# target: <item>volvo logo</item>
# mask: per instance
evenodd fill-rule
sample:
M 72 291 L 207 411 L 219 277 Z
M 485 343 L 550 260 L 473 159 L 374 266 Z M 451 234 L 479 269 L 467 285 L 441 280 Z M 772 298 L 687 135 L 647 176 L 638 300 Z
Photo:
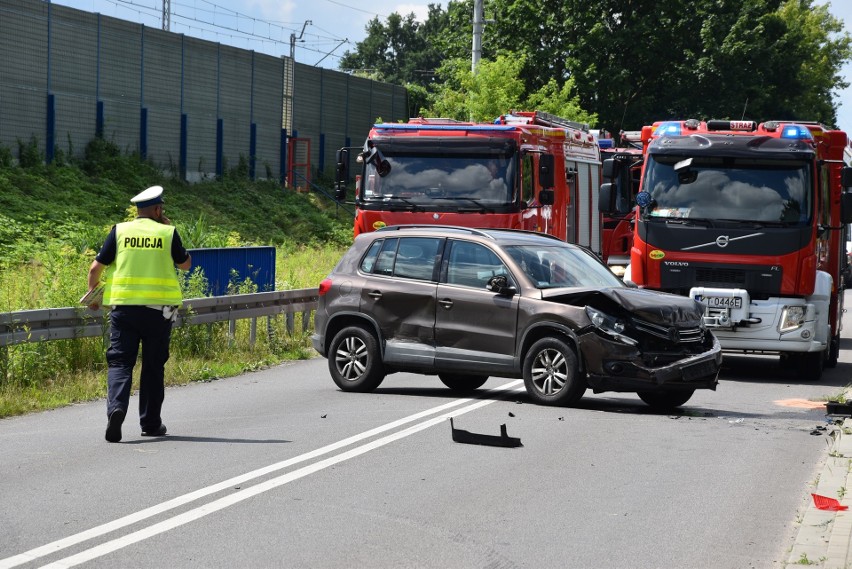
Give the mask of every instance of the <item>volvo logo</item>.
M 726 248 L 731 242 L 760 236 L 764 233 L 754 233 L 732 238 L 726 235 L 718 236 L 715 241 L 682 248 L 683 251 L 692 250 L 714 245 L 714 244 L 720 248 Z
M 671 327 L 668 331 L 668 336 L 670 341 L 675 342 L 679 342 L 680 338 L 679 332 L 677 328 Z

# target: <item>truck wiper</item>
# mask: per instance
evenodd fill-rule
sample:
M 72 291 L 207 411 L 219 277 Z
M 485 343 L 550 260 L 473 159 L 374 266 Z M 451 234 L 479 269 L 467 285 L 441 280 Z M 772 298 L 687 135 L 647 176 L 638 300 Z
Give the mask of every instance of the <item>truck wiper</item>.
M 445 200 L 458 201 L 463 200 L 471 202 L 477 206 L 477 209 L 469 208 L 459 208 L 460 213 L 461 212 L 477 211 L 486 212 L 493 210 L 487 207 L 477 200 L 473 198 L 460 196 L 456 197 L 446 196 L 439 196 L 432 199 L 439 200 Z
M 727 223 L 732 223 L 740 225 L 744 225 L 754 227 L 787 227 L 795 224 L 795 222 L 772 221 L 766 220 L 753 220 L 731 219 L 719 219 L 716 221 Z
M 712 220 L 707 218 L 661 218 L 665 220 L 666 224 L 677 224 L 687 226 L 703 225 L 709 227 L 713 227 L 714 225 Z
M 400 196 L 390 195 L 383 195 L 370 198 L 370 199 L 366 201 L 374 202 L 391 201 L 397 202 L 401 202 L 404 204 L 403 208 L 413 211 L 421 207 L 405 198 Z

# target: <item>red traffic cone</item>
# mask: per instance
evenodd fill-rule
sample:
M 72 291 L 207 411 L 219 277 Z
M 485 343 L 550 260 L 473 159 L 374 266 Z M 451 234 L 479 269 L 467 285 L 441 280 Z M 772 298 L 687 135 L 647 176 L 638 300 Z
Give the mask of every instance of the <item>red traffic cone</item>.
M 848 509 L 848 506 L 842 505 L 836 499 L 815 494 L 812 493 L 812 495 L 816 508 L 821 510 L 836 511 L 843 511 Z

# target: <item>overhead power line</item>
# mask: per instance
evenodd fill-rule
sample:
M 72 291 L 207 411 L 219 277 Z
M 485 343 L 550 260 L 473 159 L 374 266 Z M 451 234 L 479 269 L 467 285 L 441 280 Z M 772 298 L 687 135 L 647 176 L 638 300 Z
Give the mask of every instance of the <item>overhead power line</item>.
M 223 43 L 234 44 L 260 45 L 264 47 L 263 51 L 277 55 L 288 52 L 291 34 L 297 32 L 301 24 L 268 21 L 204 0 L 198 0 L 193 4 L 171 0 L 106 0 L 110 3 L 122 9 L 137 13 L 141 19 L 162 21 L 162 26 L 166 27 L 165 3 L 169 3 L 168 26 L 171 31 L 178 32 L 180 28 L 187 29 L 189 35 L 200 36 L 211 35 Z M 344 44 L 351 43 L 348 39 L 336 37 L 328 31 L 316 28 L 327 35 L 305 32 L 305 38 L 296 46 L 301 50 L 322 55 L 321 61 L 329 57 L 338 58 L 342 57 L 332 53 Z

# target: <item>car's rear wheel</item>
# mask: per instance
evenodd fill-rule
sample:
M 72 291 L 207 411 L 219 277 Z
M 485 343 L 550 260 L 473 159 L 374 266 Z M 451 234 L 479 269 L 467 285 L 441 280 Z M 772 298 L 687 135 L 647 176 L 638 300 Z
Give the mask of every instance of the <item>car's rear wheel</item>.
M 341 390 L 352 392 L 369 392 L 379 386 L 385 377 L 385 373 L 381 358 L 378 341 L 371 332 L 360 326 L 351 326 L 343 329 L 335 335 L 330 345 L 328 359 L 328 364 L 330 372 L 334 381 Z
M 537 404 L 570 406 L 579 401 L 586 389 L 585 383 L 579 372 L 578 362 L 575 351 L 565 342 L 553 336 L 536 341 L 527 353 L 524 361 L 523 374 L 526 391 Z
M 443 384 L 453 390 L 461 392 L 467 392 L 475 390 L 482 386 L 487 380 L 489 376 L 479 375 L 472 375 L 456 374 L 440 373 L 439 378 Z
M 684 405 L 694 394 L 694 390 L 679 390 L 675 391 L 639 391 L 638 395 L 642 401 L 653 408 L 661 410 L 670 410 Z

